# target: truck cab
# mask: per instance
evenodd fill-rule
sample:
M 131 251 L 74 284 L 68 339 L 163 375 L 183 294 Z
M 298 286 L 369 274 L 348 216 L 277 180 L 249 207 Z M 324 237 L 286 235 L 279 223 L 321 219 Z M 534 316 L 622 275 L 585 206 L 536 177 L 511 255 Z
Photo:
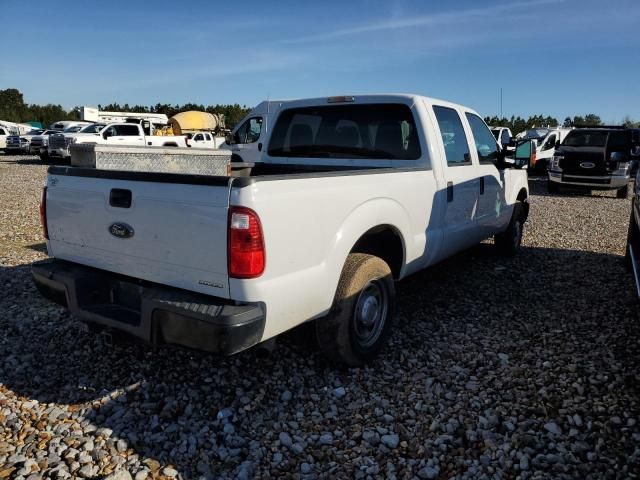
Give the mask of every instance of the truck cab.
M 601 190 L 616 190 L 617 198 L 627 198 L 632 165 L 640 159 L 640 129 L 601 126 L 597 127 L 577 128 L 569 132 L 562 143 L 556 147 L 548 172 L 548 189 L 550 193 L 557 193 L 562 186 L 568 186 L 574 188 Z
M 266 142 L 267 135 L 269 134 L 270 126 L 279 110 L 286 101 L 263 101 L 258 105 L 238 123 L 221 147 L 232 151 L 232 160 L 236 162 L 241 162 L 254 163 L 260 161 Z

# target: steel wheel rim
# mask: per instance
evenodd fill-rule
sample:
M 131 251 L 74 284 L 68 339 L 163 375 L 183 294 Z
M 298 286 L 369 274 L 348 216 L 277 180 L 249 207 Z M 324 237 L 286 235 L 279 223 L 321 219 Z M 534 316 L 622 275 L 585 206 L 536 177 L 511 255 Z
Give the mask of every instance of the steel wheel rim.
M 355 338 L 360 347 L 369 348 L 377 342 L 381 335 L 384 328 L 389 307 L 389 296 L 386 289 L 378 278 L 367 283 L 360 293 L 357 300 L 354 313 L 354 328 Z

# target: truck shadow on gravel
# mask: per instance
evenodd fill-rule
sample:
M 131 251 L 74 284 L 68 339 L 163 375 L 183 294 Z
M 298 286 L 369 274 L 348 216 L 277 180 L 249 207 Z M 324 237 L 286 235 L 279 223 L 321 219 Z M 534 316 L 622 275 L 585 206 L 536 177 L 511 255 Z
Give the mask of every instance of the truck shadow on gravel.
M 252 349 L 229 359 L 169 346 L 156 350 L 138 343 L 106 347 L 79 326 L 64 310 L 41 299 L 31 282 L 29 265 L 0 268 L 0 283 L 5 291 L 0 302 L 0 384 L 22 398 L 74 407 L 79 421 L 110 429 L 112 447 L 119 438 L 127 442 L 129 453 L 155 459 L 163 465 L 172 464 L 185 478 L 256 475 L 258 465 L 269 465 L 279 431 L 289 430 L 300 451 L 285 458 L 279 468 L 283 476 L 298 471 L 307 454 L 327 462 L 337 460 L 318 439 L 320 432 L 341 430 L 348 440 L 363 424 L 355 415 L 379 407 L 386 395 L 394 402 L 385 409 L 393 418 L 391 428 L 407 440 L 416 435 L 400 403 L 416 401 L 415 396 L 425 395 L 415 372 L 432 379 L 428 408 L 420 415 L 427 427 L 439 414 L 439 401 L 447 402 L 449 392 L 466 396 L 457 379 L 462 375 L 471 395 L 487 394 L 495 405 L 505 403 L 521 415 L 560 419 L 566 395 L 565 374 L 573 375 L 584 380 L 585 406 L 608 402 L 612 393 L 590 380 L 598 374 L 618 378 L 614 393 L 636 409 L 640 393 L 635 375 L 640 365 L 638 308 L 631 275 L 626 274 L 621 256 L 573 250 L 526 248 L 512 260 L 496 256 L 490 243 L 477 247 L 398 283 L 398 322 L 384 354 L 370 367 L 345 371 L 333 368 L 301 339 L 300 330 L 283 336 L 272 355 L 265 358 Z M 488 408 L 486 403 L 469 401 L 466 415 L 475 421 Z M 366 418 L 371 426 L 383 421 Z M 612 441 L 610 448 L 623 448 Z M 406 450 L 405 456 L 420 455 Z M 502 384 L 500 376 L 510 378 Z

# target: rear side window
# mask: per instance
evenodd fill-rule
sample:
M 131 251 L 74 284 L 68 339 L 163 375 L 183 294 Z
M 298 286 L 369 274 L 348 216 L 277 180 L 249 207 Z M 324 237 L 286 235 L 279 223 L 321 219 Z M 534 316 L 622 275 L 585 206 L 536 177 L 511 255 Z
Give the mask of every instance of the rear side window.
M 448 166 L 470 165 L 471 161 L 468 143 L 461 120 L 457 111 L 451 108 L 438 106 L 433 106 L 434 110 L 442 138 L 447 162 Z
M 498 160 L 498 147 L 494 136 L 481 118 L 474 114 L 466 113 L 467 118 L 473 135 L 476 149 L 478 154 L 479 162 L 482 164 L 491 164 Z
M 6 135 L 6 133 L 4 129 L 0 128 L 0 135 Z
M 370 104 L 362 105 L 350 104 L 307 107 L 284 110 L 279 116 L 274 128 L 268 151 L 269 155 L 275 157 L 346 158 L 364 158 L 413 160 L 419 158 L 421 154 L 414 118 L 409 107 L 401 104 Z
M 137 125 L 115 125 L 115 129 L 116 133 L 115 135 L 120 136 L 139 136 L 140 132 Z

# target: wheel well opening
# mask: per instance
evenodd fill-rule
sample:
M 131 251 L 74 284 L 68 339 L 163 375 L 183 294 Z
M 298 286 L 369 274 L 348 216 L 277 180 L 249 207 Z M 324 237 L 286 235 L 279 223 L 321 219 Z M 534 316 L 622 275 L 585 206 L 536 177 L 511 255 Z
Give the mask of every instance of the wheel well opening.
M 399 278 L 404 259 L 404 248 L 401 236 L 394 228 L 389 225 L 382 225 L 373 228 L 366 232 L 355 244 L 350 253 L 363 253 L 376 256 L 384 260 L 389 266 L 395 279 Z
M 519 192 L 517 196 L 517 201 L 521 201 L 524 212 L 523 210 L 523 222 L 527 220 L 529 212 L 529 203 L 525 200 L 527 200 L 527 194 L 526 189 L 522 188 Z

